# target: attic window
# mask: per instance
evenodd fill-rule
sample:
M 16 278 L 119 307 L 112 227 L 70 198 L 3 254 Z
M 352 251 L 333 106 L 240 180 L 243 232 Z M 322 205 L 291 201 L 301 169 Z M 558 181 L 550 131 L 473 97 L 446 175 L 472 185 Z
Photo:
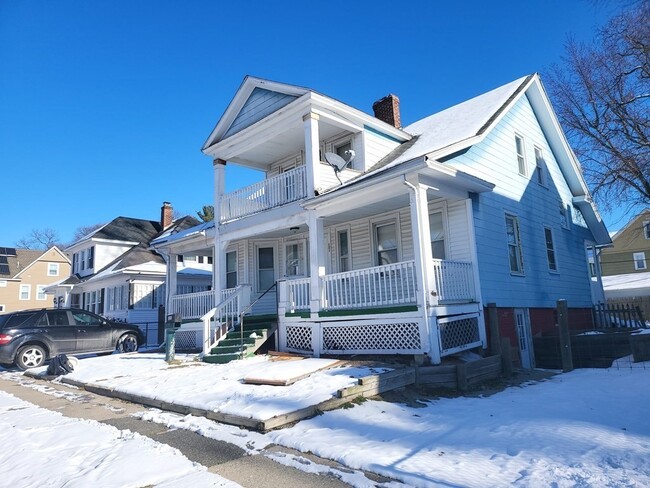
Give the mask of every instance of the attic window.
M 525 149 L 524 140 L 522 136 L 515 134 L 515 139 L 516 151 L 518 166 L 518 171 L 520 175 L 525 176 L 527 175 L 526 166 Z
M 644 235 L 645 239 L 650 239 L 650 221 L 644 221 L 643 223 L 643 227 Z

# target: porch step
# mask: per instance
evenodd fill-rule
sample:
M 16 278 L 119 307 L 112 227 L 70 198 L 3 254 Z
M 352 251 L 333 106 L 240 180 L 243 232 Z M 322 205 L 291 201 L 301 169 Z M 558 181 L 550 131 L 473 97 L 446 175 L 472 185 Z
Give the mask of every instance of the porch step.
M 237 329 L 228 333 L 225 338 L 220 341 L 219 344 L 211 349 L 210 353 L 203 357 L 203 362 L 222 364 L 241 358 L 243 353 L 243 357 L 250 357 L 255 353 L 275 330 L 277 325 L 267 319 L 263 320 L 250 320 L 247 328 L 245 320 L 244 325 L 243 350 L 242 345 L 241 331 Z

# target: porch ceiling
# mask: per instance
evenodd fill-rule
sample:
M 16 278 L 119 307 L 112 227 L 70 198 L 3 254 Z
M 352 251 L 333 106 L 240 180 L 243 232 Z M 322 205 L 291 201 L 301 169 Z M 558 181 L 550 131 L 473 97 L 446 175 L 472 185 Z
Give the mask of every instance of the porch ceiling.
M 231 162 L 265 171 L 269 169 L 270 164 L 277 161 L 303 151 L 305 146 L 305 134 L 301 119 L 289 126 L 285 126 L 266 140 L 262 140 L 254 134 L 250 134 L 250 142 L 238 144 L 238 150 L 234 145 L 232 149 L 233 154 L 226 159 Z M 322 140 L 331 138 L 343 132 L 342 128 L 321 119 L 319 123 L 319 138 Z

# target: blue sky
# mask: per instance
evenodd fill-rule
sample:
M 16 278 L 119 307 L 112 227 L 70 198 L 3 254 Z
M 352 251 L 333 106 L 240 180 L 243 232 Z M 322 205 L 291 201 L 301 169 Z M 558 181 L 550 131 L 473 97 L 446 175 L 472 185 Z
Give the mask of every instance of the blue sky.
M 0 0 L 0 207 L 2 211 L 0 245 L 11 245 L 34 229 L 55 228 L 63 241 L 70 241 L 76 227 L 106 222 L 120 215 L 158 220 L 162 201 L 170 201 L 178 211 L 191 214 L 213 200 L 212 162 L 199 150 L 246 74 L 311 88 L 370 113 L 373 102 L 391 92 L 400 96 L 403 125 L 535 71 L 542 73 L 561 58 L 568 34 L 585 41 L 618 7 L 580 0 L 569 1 L 437 2 L 329 1 L 325 2 L 173 1 Z M 252 182 L 256 175 L 228 167 L 227 191 Z M 604 215 L 611 231 L 623 225 L 619 216 Z

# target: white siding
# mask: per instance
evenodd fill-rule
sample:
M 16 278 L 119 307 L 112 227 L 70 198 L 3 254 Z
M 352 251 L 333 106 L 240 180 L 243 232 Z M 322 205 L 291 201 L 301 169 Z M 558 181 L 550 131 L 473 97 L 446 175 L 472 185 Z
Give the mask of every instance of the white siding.
M 367 170 L 388 154 L 399 145 L 399 143 L 387 137 L 382 136 L 366 129 L 363 134 L 365 142 L 365 153 L 364 162 L 365 166 L 364 170 Z

